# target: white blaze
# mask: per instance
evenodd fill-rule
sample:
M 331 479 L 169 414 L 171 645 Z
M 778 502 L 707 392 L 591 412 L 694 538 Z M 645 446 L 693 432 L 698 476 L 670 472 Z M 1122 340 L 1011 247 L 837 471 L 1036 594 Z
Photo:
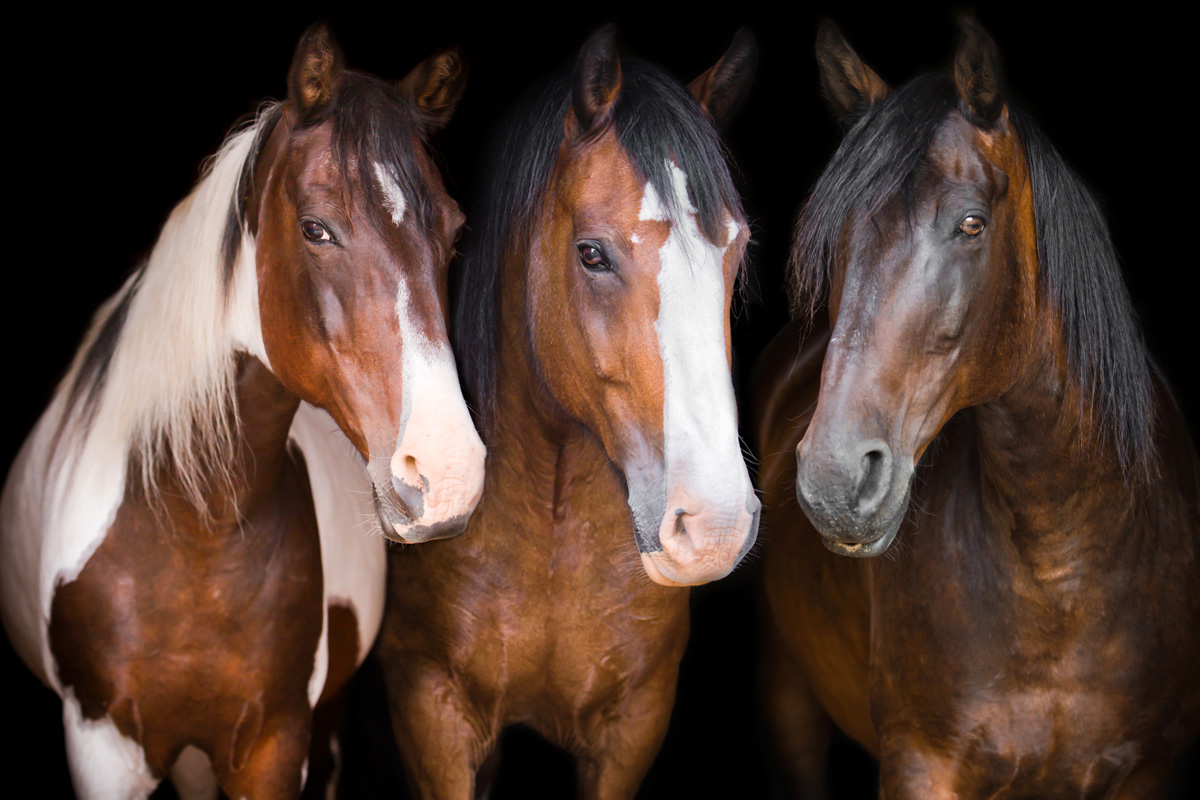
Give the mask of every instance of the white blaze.
M 750 493 L 749 477 L 743 463 L 737 431 L 736 406 L 726 352 L 724 255 L 727 247 L 710 244 L 698 228 L 695 209 L 688 198 L 686 174 L 675 164 L 669 164 L 679 217 L 673 219 L 652 186 L 647 183 L 639 217 L 643 220 L 664 220 L 672 223 L 668 238 L 659 251 L 661 266 L 658 278 L 660 309 L 656 325 L 664 374 L 664 444 L 668 487 L 683 487 L 691 497 L 730 502 L 736 509 Z M 729 243 L 733 242 L 741 226 L 728 220 Z
M 468 440 L 481 466 L 484 447 L 476 432 L 462 395 L 452 353 L 446 341 L 431 341 L 415 323 L 407 283 L 403 278 L 399 285 L 396 306 L 402 341 L 402 412 L 400 429 L 391 465 L 393 480 L 400 480 L 423 492 L 428 490 L 421 479 L 432 477 L 423 471 L 420 479 L 410 475 L 411 471 L 402 461 L 403 454 L 416 450 L 437 455 L 446 443 Z M 424 517 L 430 517 L 431 503 L 437 504 L 439 497 L 427 497 Z M 419 442 L 429 444 L 418 448 L 413 445 Z
M 373 171 L 380 188 L 384 196 L 384 204 L 390 214 L 393 224 L 398 226 L 402 223 L 407 207 L 406 199 L 400 188 L 383 166 L 376 161 L 373 165 Z

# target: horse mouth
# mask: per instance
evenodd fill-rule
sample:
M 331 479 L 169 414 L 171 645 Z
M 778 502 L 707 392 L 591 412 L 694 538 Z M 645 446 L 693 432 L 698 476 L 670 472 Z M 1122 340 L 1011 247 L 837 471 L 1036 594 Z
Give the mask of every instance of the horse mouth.
M 895 539 L 897 531 L 893 531 L 869 542 L 851 543 L 837 541 L 822 537 L 822 543 L 828 550 L 838 555 L 856 558 L 869 558 L 878 556 L 887 551 Z
M 855 558 L 871 558 L 881 555 L 887 551 L 895 540 L 900 528 L 904 515 L 897 515 L 895 521 L 887 528 L 883 534 L 870 541 L 846 541 L 833 538 L 822 533 L 821 538 L 822 543 L 830 552 L 840 555 Z

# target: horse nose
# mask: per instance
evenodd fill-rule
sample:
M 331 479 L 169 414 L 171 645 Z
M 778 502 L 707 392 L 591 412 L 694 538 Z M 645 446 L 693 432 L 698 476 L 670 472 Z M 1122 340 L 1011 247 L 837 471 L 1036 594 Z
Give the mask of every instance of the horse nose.
M 413 432 L 413 436 L 405 436 L 390 460 L 390 486 L 386 483 L 376 484 L 377 504 L 385 521 L 385 535 L 394 540 L 412 543 L 450 537 L 461 533 L 483 493 L 485 449 L 473 427 L 462 427 L 457 436 L 435 435 Z
M 756 541 L 762 504 L 750 489 L 746 498 L 728 503 L 713 504 L 688 498 L 678 499 L 676 503 L 668 505 L 668 512 L 659 533 L 660 551 L 641 554 L 648 575 L 658 583 L 672 586 L 701 584 L 725 577 L 735 568 Z
M 859 450 L 865 450 L 858 460 L 859 468 L 852 481 L 857 483 L 857 488 L 854 492 L 854 509 L 857 514 L 864 517 L 873 515 L 880 507 L 887 492 L 892 459 L 891 452 L 886 443 L 876 440 L 864 444 Z
M 889 493 L 893 463 L 892 453 L 887 443 L 877 439 L 848 439 L 817 449 L 805 438 L 797 447 L 797 499 L 822 534 L 843 541 L 868 541 L 876 535 L 869 522 L 881 508 Z

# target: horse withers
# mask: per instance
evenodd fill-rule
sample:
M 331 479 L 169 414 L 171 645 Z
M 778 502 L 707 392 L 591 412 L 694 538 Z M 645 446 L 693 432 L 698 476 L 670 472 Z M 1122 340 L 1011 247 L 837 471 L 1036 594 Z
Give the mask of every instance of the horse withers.
M 1183 419 L 1147 355 L 1105 223 L 1093 197 L 1035 126 L 1003 96 L 995 45 L 976 23 L 965 18 L 952 76 L 925 75 L 892 92 L 827 23 L 816 47 L 825 90 L 849 129 L 804 208 L 795 235 L 792 268 L 802 310 L 811 315 L 827 285 L 829 326 L 794 324 L 765 353 L 756 376 L 757 441 L 762 453 L 765 523 L 773 533 L 764 563 L 768 604 L 767 701 L 775 751 L 796 797 L 824 797 L 824 759 L 831 721 L 881 759 L 881 797 L 1162 797 L 1172 759 L 1200 728 L 1200 563 L 1200 470 Z
M 286 102 L 266 106 L 254 123 L 229 137 L 194 190 L 172 213 L 147 261 L 99 311 L 65 379 L 11 468 L 0 508 L 0 607 L 6 632 L 24 663 L 61 696 L 71 776 L 80 797 L 144 797 L 169 773 L 184 797 L 213 797 L 218 785 L 230 797 L 296 797 L 302 786 L 315 704 L 343 684 L 369 648 L 381 620 L 386 561 L 382 537 L 414 542 L 458 534 L 482 493 L 483 450 L 460 393 L 443 315 L 447 265 L 463 216 L 444 188 L 424 141 L 449 120 L 466 76 L 457 52 L 435 54 L 396 86 L 344 68 L 339 50 L 323 26 L 303 36 L 290 69 Z
M 748 87 L 757 49 L 743 32 L 716 65 L 686 88 L 656 67 L 617 53 L 612 27 L 594 33 L 577 56 L 573 72 L 543 83 L 511 115 L 492 160 L 476 238 L 468 241 L 454 333 L 463 375 L 481 415 L 490 450 L 485 497 L 462 538 L 391 553 L 388 611 L 380 641 L 394 728 L 413 789 L 422 797 L 470 798 L 504 727 L 523 722 L 579 759 L 579 783 L 584 797 L 633 797 L 665 734 L 688 630 L 688 592 L 678 587 L 719 579 L 732 570 L 755 540 L 760 506 L 741 455 L 730 367 L 730 305 L 749 234 L 714 125 L 729 117 Z

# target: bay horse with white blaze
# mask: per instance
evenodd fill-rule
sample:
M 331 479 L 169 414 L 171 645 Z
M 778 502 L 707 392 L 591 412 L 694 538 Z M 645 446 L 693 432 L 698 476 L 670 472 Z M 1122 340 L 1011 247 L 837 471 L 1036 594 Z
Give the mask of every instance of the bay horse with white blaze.
M 1003 95 L 995 45 L 975 22 L 964 19 L 952 77 L 927 74 L 892 92 L 828 23 L 821 29 L 817 50 L 825 92 L 847 120 L 848 132 L 801 213 L 793 249 L 793 285 L 811 313 L 827 284 L 829 329 L 793 324 L 768 348 L 756 376 L 756 413 L 769 544 L 764 577 L 770 617 L 767 645 L 767 698 L 774 748 L 796 797 L 824 797 L 824 762 L 831 721 L 879 758 L 884 798 L 1158 798 L 1165 795 L 1172 759 L 1200 729 L 1200 465 L 1178 409 L 1147 355 L 1106 225 L 1094 199 L 1047 140 Z
M 511 116 L 492 161 L 478 236 L 469 244 L 455 318 L 455 345 L 490 446 L 485 497 L 462 538 L 390 554 L 389 599 L 380 645 L 395 732 L 413 790 L 423 798 L 470 798 L 505 726 L 524 723 L 580 759 L 579 784 L 585 798 L 632 797 L 665 736 L 688 627 L 688 586 L 722 578 L 734 568 L 755 539 L 760 507 L 741 454 L 730 368 L 730 305 L 749 233 L 722 152 L 717 127 L 743 99 L 757 55 L 752 37 L 742 32 L 717 64 L 686 88 L 649 63 L 618 55 L 612 26 L 596 32 L 582 47 L 572 73 L 542 84 Z
M 459 390 L 444 318 L 446 269 L 463 216 L 445 190 L 423 140 L 446 123 L 462 91 L 465 73 L 457 52 L 435 54 L 397 86 L 343 68 L 340 51 L 322 26 L 303 36 L 290 69 L 286 102 L 266 106 L 252 125 L 229 136 L 190 196 L 174 209 L 146 263 L 98 313 L 71 368 L 10 471 L 0 507 L 0 609 L 7 634 L 26 665 L 61 695 L 68 757 L 76 792 L 82 798 L 145 797 L 169 773 L 183 797 L 215 797 L 218 787 L 234 798 L 295 798 L 303 785 L 314 705 L 345 682 L 373 642 L 381 617 L 386 562 L 382 537 L 417 542 L 459 533 L 482 492 L 483 449 Z

